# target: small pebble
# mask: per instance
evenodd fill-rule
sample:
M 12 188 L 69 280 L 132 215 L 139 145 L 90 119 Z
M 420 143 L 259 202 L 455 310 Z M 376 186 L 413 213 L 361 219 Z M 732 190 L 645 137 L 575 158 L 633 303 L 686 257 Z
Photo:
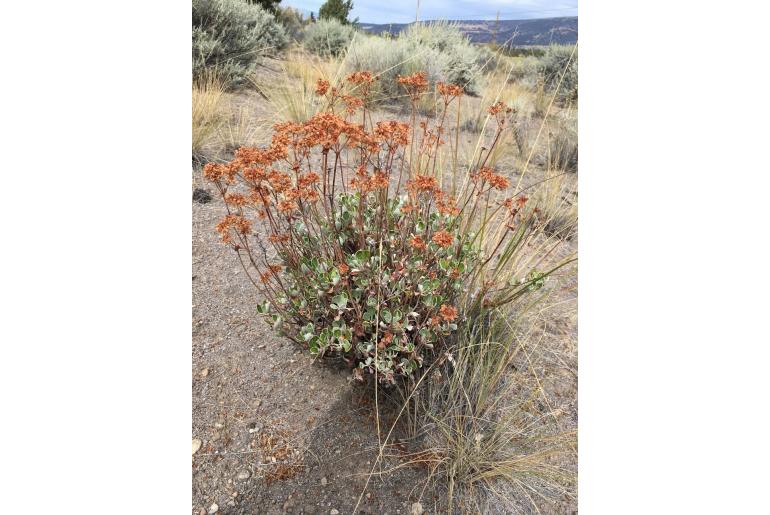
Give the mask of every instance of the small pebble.
M 250 474 L 248 470 L 242 470 L 244 471 L 239 472 L 237 476 L 237 479 L 242 481 L 248 479 L 250 476 Z
M 424 511 L 423 507 L 422 507 L 421 503 L 417 502 L 416 502 L 412 504 L 410 514 L 413 515 L 422 515 Z
M 325 477 L 324 476 L 321 480 L 321 484 L 322 486 L 326 486 L 328 482 L 327 478 Z
M 215 503 L 213 503 L 210 507 L 208 511 L 209 514 L 213 514 L 219 511 L 219 506 Z
M 330 511 L 330 515 L 339 515 L 340 513 L 337 509 L 333 509 Z
M 208 368 L 204 368 L 200 373 L 201 377 L 207 377 L 208 373 L 209 373 L 209 369 Z
M 194 455 L 200 448 L 202 444 L 202 441 L 198 439 L 192 439 L 192 454 Z

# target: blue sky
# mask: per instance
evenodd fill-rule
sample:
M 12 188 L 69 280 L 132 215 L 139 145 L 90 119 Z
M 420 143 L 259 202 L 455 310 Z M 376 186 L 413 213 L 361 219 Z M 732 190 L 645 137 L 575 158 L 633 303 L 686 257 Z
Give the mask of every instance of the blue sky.
M 499 10 L 501 19 L 520 19 L 543 18 L 577 15 L 578 0 L 485 0 L 481 1 L 467 0 L 444 1 L 440 0 L 420 0 L 420 19 L 494 19 Z M 358 17 L 362 23 L 405 23 L 414 21 L 417 8 L 417 0 L 353 0 L 352 18 Z M 317 16 L 319 8 L 326 0 L 283 0 L 280 5 L 296 7 L 306 14 L 313 10 Z

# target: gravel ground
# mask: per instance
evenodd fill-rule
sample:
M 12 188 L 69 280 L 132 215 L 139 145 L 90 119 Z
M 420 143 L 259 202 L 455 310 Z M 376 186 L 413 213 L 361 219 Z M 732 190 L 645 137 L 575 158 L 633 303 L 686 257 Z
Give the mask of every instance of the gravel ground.
M 352 512 L 377 452 L 377 439 L 372 407 L 359 388 L 349 382 L 349 371 L 313 362 L 311 357 L 298 351 L 290 341 L 275 337 L 263 320 L 256 315 L 257 294 L 228 248 L 221 244 L 213 228 L 225 211 L 217 197 L 207 204 L 193 203 L 193 305 L 192 330 L 193 448 L 200 446 L 193 454 L 193 514 L 204 513 L 216 508 L 219 513 L 347 513 Z M 359 510 L 364 513 L 409 513 L 426 477 L 422 470 L 404 468 L 398 473 L 372 480 Z M 386 462 L 385 469 L 395 464 Z

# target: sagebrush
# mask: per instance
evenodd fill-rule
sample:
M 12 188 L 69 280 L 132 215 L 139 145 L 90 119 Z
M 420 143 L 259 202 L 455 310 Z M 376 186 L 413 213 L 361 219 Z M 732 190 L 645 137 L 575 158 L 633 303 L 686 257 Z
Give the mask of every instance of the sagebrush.
M 313 24 L 308 25 L 304 33 L 303 44 L 307 50 L 321 56 L 338 56 L 344 53 L 355 34 L 355 29 L 349 25 L 345 25 L 335 19 L 322 19 Z
M 288 44 L 288 39 L 284 29 L 274 16 L 258 5 L 249 3 L 244 0 L 192 0 L 192 54 L 194 79 L 215 73 L 224 84 L 231 87 L 243 84 L 261 58 L 268 55 L 274 55 Z

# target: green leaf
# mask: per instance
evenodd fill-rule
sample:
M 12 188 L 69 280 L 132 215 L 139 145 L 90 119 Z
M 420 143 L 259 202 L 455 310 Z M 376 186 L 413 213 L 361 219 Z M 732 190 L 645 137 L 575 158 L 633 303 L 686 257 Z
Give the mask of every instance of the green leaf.
M 346 307 L 348 300 L 348 296 L 344 293 L 342 293 L 332 298 L 332 302 L 333 302 L 332 306 L 336 306 L 335 310 L 336 309 L 342 310 Z
M 386 322 L 388 324 L 390 324 L 392 320 L 392 316 L 391 312 L 387 309 L 383 310 L 382 310 L 380 314 L 380 318 Z
M 257 309 L 258 313 L 262 314 L 266 314 L 269 312 L 270 308 L 270 303 L 267 299 L 262 303 L 257 305 Z
M 301 328 L 300 335 L 303 337 L 304 341 L 310 341 L 314 336 L 314 326 L 312 323 L 308 323 L 308 324 Z

